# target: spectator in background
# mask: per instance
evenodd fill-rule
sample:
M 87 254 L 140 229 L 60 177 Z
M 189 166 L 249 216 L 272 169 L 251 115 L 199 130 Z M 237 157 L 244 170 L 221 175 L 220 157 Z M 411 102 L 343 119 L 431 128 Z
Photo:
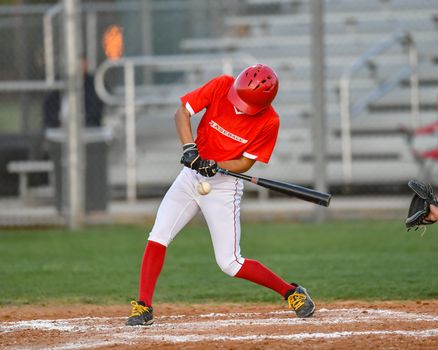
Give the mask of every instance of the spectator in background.
M 102 125 L 103 103 L 96 92 L 94 82 L 94 76 L 88 72 L 88 65 L 86 59 L 82 58 L 81 63 L 83 71 L 84 99 L 85 111 L 84 109 L 85 116 L 84 125 L 87 127 L 98 127 Z M 59 89 L 48 94 L 43 103 L 43 123 L 44 129 L 51 128 L 56 128 L 60 127 L 62 122 L 60 117 L 61 111 L 61 94 Z

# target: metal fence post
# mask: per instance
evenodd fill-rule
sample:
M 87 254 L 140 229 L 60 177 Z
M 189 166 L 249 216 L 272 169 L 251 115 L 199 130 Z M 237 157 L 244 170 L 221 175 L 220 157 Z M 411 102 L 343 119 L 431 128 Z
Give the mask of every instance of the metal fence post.
M 135 78 L 134 63 L 131 61 L 127 61 L 124 68 L 125 88 L 125 102 L 126 122 L 125 126 L 126 140 L 126 163 L 127 161 L 126 172 L 127 200 L 130 202 L 135 202 L 137 198 L 136 187 L 137 178 L 136 173 L 136 144 L 135 121 L 136 118 L 135 113 Z
M 98 49 L 97 18 L 96 11 L 86 12 L 86 38 L 87 52 L 86 50 L 88 68 L 90 72 L 94 72 L 96 70 L 98 59 Z
M 322 0 L 312 0 L 311 4 L 312 20 L 311 26 L 312 38 L 312 89 L 313 93 L 312 98 L 313 114 L 312 112 L 313 124 L 313 141 L 314 165 L 314 174 L 315 188 L 320 191 L 327 192 L 326 165 L 326 125 L 325 102 L 325 77 L 324 60 L 325 56 L 324 49 L 324 8 Z M 319 222 L 325 220 L 326 212 L 322 207 L 316 205 L 315 214 L 315 220 Z
M 80 0 L 63 0 L 64 7 L 65 45 L 66 57 L 65 61 L 67 78 L 66 94 L 67 98 L 67 129 L 68 133 L 67 142 L 67 155 L 68 179 L 67 183 L 68 205 L 68 224 L 70 229 L 74 229 L 81 226 L 84 206 L 83 203 L 83 188 L 82 149 L 80 137 L 81 133 L 80 131 L 83 118 L 83 93 L 82 95 L 83 84 L 82 69 L 80 65 L 80 48 L 81 28 L 79 23 L 80 19 Z
M 340 81 L 340 117 L 342 157 L 342 162 L 344 182 L 347 184 L 350 184 L 352 180 L 352 155 L 350 121 L 350 108 L 349 85 L 349 81 L 348 77 L 342 77 Z
M 419 81 L 418 72 L 418 52 L 414 42 L 410 39 L 409 48 L 409 64 L 411 68 L 410 81 L 410 89 L 411 111 L 411 127 L 414 129 L 421 125 L 420 112 Z
M 55 81 L 55 74 L 54 51 L 53 21 L 54 16 L 59 13 L 62 8 L 61 4 L 56 4 L 49 9 L 45 14 L 43 18 L 44 51 L 45 65 L 45 70 L 46 80 L 47 84 L 53 84 Z

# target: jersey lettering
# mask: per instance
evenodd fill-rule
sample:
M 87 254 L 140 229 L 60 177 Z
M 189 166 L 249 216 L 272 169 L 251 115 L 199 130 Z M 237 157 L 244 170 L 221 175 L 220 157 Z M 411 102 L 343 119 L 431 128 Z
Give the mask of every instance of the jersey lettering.
M 226 130 L 216 123 L 215 121 L 211 120 L 209 123 L 210 126 L 218 131 L 222 134 L 232 139 L 241 143 L 245 144 L 249 141 L 236 135 Z

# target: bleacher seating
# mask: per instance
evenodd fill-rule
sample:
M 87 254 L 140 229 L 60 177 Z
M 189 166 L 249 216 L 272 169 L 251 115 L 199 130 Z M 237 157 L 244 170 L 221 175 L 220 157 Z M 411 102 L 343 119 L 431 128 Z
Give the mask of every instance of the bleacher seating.
M 244 0 L 244 12 L 223 18 L 223 36 L 216 38 L 187 38 L 180 43 L 183 54 L 249 54 L 259 61 L 270 65 L 276 69 L 280 77 L 280 89 L 275 105 L 281 117 L 282 130 L 270 166 L 257 164 L 252 171 L 258 174 L 300 183 L 312 184 L 313 178 L 311 131 L 312 97 L 311 76 L 311 47 L 309 1 L 300 0 Z M 327 175 L 330 184 L 342 184 L 342 176 L 339 107 L 339 79 L 343 71 L 361 54 L 369 47 L 397 30 L 403 30 L 411 33 L 419 53 L 420 112 L 421 122 L 429 123 L 438 117 L 436 110 L 438 91 L 438 43 L 437 36 L 438 2 L 427 0 L 371 0 L 367 1 L 345 0 L 325 0 L 326 81 L 328 162 Z M 352 119 L 353 175 L 353 184 L 371 184 L 402 183 L 418 175 L 420 170 L 413 158 L 400 127 L 411 125 L 409 80 L 405 80 L 381 99 L 370 104 L 364 113 Z M 139 169 L 138 174 L 139 186 L 157 183 L 169 184 L 178 171 L 179 143 L 173 127 L 173 115 L 179 103 L 178 97 L 187 91 L 219 73 L 216 68 L 204 69 L 202 73 L 169 85 L 154 87 L 152 91 L 139 87 L 137 92 L 149 96 L 150 102 L 138 117 L 137 127 L 139 151 L 138 156 Z M 402 50 L 395 47 L 369 64 L 372 69 L 364 69 L 356 75 L 351 93 L 353 99 L 361 96 L 374 87 L 383 73 L 388 74 L 408 61 Z M 113 168 L 112 181 L 123 183 L 124 175 L 123 170 Z

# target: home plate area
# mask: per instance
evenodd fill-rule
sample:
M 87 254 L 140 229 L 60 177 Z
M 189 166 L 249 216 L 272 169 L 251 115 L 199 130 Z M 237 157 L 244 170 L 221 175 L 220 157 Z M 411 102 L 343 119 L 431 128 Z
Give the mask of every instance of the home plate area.
M 154 325 L 147 327 L 130 327 L 123 325 L 130 307 L 112 306 L 108 307 L 79 305 L 67 308 L 53 306 L 27 307 L 0 307 L 0 349 L 126 349 L 131 348 L 188 349 L 289 349 L 297 345 L 300 349 L 409 349 L 438 349 L 438 301 L 423 301 L 421 302 L 393 302 L 367 303 L 341 302 L 320 304 L 313 318 L 305 319 L 297 319 L 293 312 L 275 305 L 188 305 L 184 306 L 156 305 L 157 312 Z

